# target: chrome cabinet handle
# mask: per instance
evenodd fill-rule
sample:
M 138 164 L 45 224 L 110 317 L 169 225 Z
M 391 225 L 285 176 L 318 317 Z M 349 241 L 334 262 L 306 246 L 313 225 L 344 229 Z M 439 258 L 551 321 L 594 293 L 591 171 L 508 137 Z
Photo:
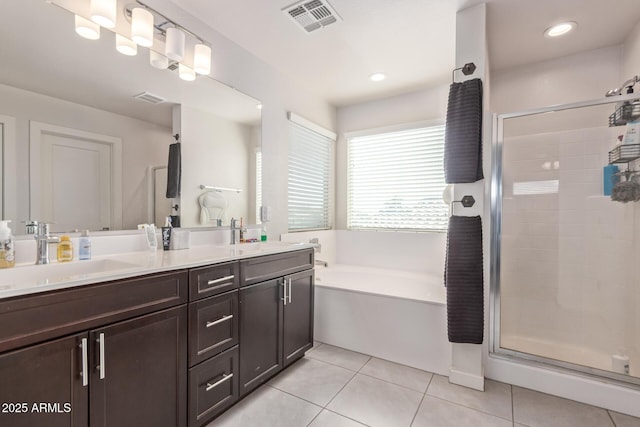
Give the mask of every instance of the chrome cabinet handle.
M 288 295 L 289 299 L 289 303 L 292 303 L 292 278 L 290 278 L 288 279 L 289 285 L 289 290 Z
M 88 357 L 87 338 L 82 338 L 81 342 L 82 364 L 81 376 L 82 378 L 82 386 L 88 386 Z
M 99 344 L 99 363 L 98 367 L 99 371 L 99 378 L 104 380 L 105 376 L 105 344 L 104 333 L 100 333 L 98 338 L 97 341 Z
M 234 279 L 235 275 L 230 275 L 217 279 L 207 281 L 208 285 L 211 285 Z
M 229 320 L 233 318 L 235 316 L 231 315 L 227 315 L 215 321 L 210 321 L 206 322 L 206 327 L 208 328 L 221 323 Z
M 219 385 L 233 377 L 233 373 L 232 373 L 228 375 L 223 375 L 223 378 L 213 384 L 211 384 L 207 382 L 206 386 L 206 390 L 207 392 L 211 390 Z
M 283 284 L 284 296 L 282 300 L 283 300 L 285 307 L 287 304 L 287 297 L 288 299 L 287 290 L 287 280 L 285 277 L 283 280 Z

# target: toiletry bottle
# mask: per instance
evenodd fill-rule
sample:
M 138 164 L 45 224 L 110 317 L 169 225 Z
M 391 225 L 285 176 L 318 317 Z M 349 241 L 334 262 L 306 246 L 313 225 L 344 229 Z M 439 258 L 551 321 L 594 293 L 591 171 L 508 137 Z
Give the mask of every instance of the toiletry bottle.
M 0 223 L 0 268 L 9 268 L 15 266 L 15 262 L 13 236 L 11 235 L 11 231 L 8 225 L 9 220 L 2 220 Z
M 616 174 L 619 172 L 619 168 L 617 165 L 613 165 L 609 164 L 603 168 L 603 194 L 606 196 L 611 196 L 613 188 L 620 180 L 620 176 Z
M 73 248 L 72 243 L 69 236 L 65 235 L 60 237 L 60 241 L 58 245 L 57 252 L 57 256 L 58 262 L 67 262 L 73 260 Z
M 264 225 L 262 225 L 261 232 L 261 241 L 263 242 L 267 241 L 267 235 L 266 226 Z
M 91 240 L 89 236 L 89 230 L 83 230 L 81 236 L 79 240 L 79 260 L 91 260 Z
M 245 234 L 246 230 L 243 225 L 243 217 L 241 217 L 240 220 L 239 239 L 240 243 L 245 243 Z

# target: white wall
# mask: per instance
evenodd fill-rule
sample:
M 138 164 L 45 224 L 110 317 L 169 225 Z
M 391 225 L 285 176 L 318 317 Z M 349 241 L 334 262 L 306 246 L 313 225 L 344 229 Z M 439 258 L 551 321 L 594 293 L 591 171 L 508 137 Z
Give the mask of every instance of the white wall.
M 101 110 L 19 89 L 0 84 L 0 114 L 16 117 L 16 187 L 17 200 L 16 218 L 9 218 L 14 221 L 12 226 L 15 234 L 24 234 L 19 221 L 29 220 L 29 120 L 77 129 L 121 138 L 123 143 L 122 163 L 123 177 L 122 201 L 123 209 L 123 228 L 135 228 L 137 224 L 147 221 L 147 194 L 146 167 L 166 164 L 169 144 L 172 140 L 170 123 L 165 127 Z
M 262 114 L 263 189 L 263 204 L 272 206 L 272 222 L 267 225 L 270 239 L 287 231 L 287 173 L 288 127 L 286 112 L 292 111 L 331 130 L 336 129 L 335 108 L 324 101 L 316 98 L 304 87 L 294 85 L 286 76 L 211 28 L 205 23 L 187 13 L 170 0 L 148 0 L 148 5 L 155 9 L 211 42 L 213 49 L 212 77 L 261 101 L 263 105 Z
M 634 76 L 640 76 L 640 21 L 630 33 L 625 41 L 623 48 L 623 57 L 621 81 L 617 84 L 619 84 Z M 638 86 L 636 86 L 636 94 L 640 89 Z
M 183 105 L 179 107 L 181 116 L 180 120 L 181 126 L 178 132 L 181 136 L 181 150 L 182 166 L 180 209 L 182 226 L 189 227 L 200 226 L 200 207 L 198 201 L 199 196 L 206 191 L 199 188 L 200 185 L 241 189 L 241 193 L 226 191 L 218 194 L 224 197 L 229 205 L 222 221 L 228 226 L 230 218 L 243 218 L 248 222 L 249 216 L 250 199 L 255 199 L 255 182 L 249 182 L 251 168 L 255 169 L 255 163 L 249 163 L 254 159 L 252 141 L 252 127 L 213 115 L 207 112 Z

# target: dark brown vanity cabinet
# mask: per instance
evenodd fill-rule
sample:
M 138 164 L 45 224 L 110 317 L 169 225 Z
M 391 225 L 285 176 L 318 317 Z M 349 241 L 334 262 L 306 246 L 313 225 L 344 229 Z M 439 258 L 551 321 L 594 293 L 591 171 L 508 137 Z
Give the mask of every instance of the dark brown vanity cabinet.
M 187 274 L 173 273 L 87 286 L 38 295 L 21 297 L 0 301 L 0 344 L 6 348 L 17 342 L 33 341 L 41 337 L 67 336 L 0 353 L 0 406 L 0 426 L 106 426 L 147 425 L 172 427 L 186 425 L 187 365 L 187 306 L 179 303 L 187 301 Z M 17 334 L 25 325 L 2 323 L 10 318 L 13 322 L 32 322 L 29 334 Z M 47 329 L 34 317 L 37 312 L 49 323 Z
M 244 395 L 266 381 L 282 369 L 304 355 L 305 351 L 313 347 L 313 250 L 305 250 L 288 253 L 260 257 L 242 261 L 240 269 L 242 282 L 247 284 L 239 290 L 240 303 L 240 394 Z M 266 280 L 255 283 L 257 277 Z

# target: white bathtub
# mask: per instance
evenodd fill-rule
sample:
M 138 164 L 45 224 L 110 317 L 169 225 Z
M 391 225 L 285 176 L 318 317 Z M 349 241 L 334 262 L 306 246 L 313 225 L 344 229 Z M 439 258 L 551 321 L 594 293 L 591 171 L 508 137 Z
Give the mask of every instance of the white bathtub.
M 318 341 L 447 376 L 450 364 L 450 345 L 447 338 L 446 319 L 446 291 L 442 284 L 442 277 L 392 270 L 336 264 L 329 267 L 315 267 L 315 336 Z

